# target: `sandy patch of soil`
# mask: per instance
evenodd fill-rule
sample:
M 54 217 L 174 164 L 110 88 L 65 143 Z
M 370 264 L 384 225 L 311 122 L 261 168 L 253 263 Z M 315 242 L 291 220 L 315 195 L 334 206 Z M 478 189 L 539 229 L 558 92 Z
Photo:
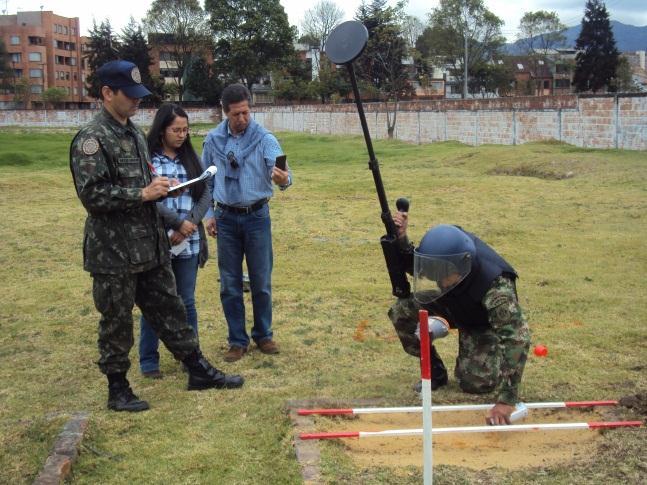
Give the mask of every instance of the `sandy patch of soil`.
M 497 466 L 511 470 L 529 467 L 548 467 L 554 464 L 563 464 L 595 452 L 597 442 L 601 439 L 600 432 L 593 430 L 561 430 L 557 431 L 538 431 L 495 433 L 473 433 L 438 435 L 434 436 L 433 460 L 435 465 L 453 465 L 479 470 Z M 381 466 L 398 468 L 411 465 L 422 466 L 422 436 L 389 438 L 379 437 L 340 440 L 354 462 L 362 467 Z M 317 418 L 317 427 L 322 431 L 379 431 L 389 429 L 401 429 L 422 428 L 422 414 L 368 414 L 350 418 Z M 554 423 L 604 421 L 603 409 L 528 410 L 530 415 L 516 424 Z M 475 426 L 484 424 L 484 412 L 442 412 L 433 414 L 433 427 Z

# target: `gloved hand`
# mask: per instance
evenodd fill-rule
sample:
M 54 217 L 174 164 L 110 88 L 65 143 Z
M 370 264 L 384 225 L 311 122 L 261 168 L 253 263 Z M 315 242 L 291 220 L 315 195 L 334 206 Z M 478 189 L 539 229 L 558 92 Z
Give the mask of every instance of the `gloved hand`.
M 449 332 L 449 324 L 444 318 L 437 316 L 429 316 L 428 319 L 428 323 L 429 333 L 433 340 L 445 337 Z M 420 325 L 418 322 L 415 333 L 416 337 L 420 340 Z

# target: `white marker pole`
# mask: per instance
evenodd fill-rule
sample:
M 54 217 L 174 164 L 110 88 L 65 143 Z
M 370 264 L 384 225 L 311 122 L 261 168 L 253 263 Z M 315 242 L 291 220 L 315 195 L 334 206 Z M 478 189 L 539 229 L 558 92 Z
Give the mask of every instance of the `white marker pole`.
M 300 409 L 297 411 L 298 415 L 342 415 L 346 414 L 350 415 L 369 414 L 396 413 L 422 413 L 422 406 L 414 406 L 412 407 L 378 407 L 356 408 L 332 408 L 310 409 Z M 542 402 L 524 403 L 528 409 L 574 408 L 586 408 L 602 406 L 617 406 L 618 400 L 598 400 L 596 401 L 578 401 L 556 402 Z M 432 412 L 446 412 L 487 410 L 493 407 L 495 404 L 461 404 L 457 405 L 442 405 L 432 406 Z
M 432 485 L 433 479 L 433 449 L 432 426 L 431 362 L 430 355 L 431 338 L 428 328 L 428 312 L 425 310 L 419 310 L 420 337 L 420 346 L 421 388 L 423 404 L 423 481 L 424 485 Z
M 630 427 L 643 428 L 643 421 L 620 421 L 618 422 L 590 422 L 568 423 L 550 423 L 492 426 L 492 425 L 460 427 L 438 428 L 432 430 L 433 434 L 472 433 L 493 433 L 527 431 L 571 430 L 575 429 L 594 430 Z M 387 437 L 414 436 L 419 436 L 424 433 L 424 429 L 407 429 L 376 431 L 357 431 L 337 432 L 303 433 L 298 437 L 302 440 L 352 438 Z

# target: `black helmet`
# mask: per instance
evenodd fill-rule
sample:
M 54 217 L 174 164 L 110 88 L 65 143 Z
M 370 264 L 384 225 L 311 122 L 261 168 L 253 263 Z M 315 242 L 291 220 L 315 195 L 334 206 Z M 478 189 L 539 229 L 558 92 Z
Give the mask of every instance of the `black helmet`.
M 452 290 L 470 273 L 473 261 L 476 255 L 476 250 L 473 240 L 457 226 L 442 224 L 434 227 L 427 232 L 414 252 L 414 297 L 419 303 L 426 304 L 430 303 Z

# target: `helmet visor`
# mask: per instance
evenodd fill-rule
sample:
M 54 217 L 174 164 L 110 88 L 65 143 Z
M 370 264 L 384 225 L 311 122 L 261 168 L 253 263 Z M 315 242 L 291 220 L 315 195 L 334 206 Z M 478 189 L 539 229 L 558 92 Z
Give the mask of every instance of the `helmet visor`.
M 414 297 L 420 304 L 427 304 L 434 301 L 450 291 L 460 283 L 470 273 L 472 260 L 471 256 L 468 252 L 452 255 L 442 256 L 424 255 L 414 250 Z

